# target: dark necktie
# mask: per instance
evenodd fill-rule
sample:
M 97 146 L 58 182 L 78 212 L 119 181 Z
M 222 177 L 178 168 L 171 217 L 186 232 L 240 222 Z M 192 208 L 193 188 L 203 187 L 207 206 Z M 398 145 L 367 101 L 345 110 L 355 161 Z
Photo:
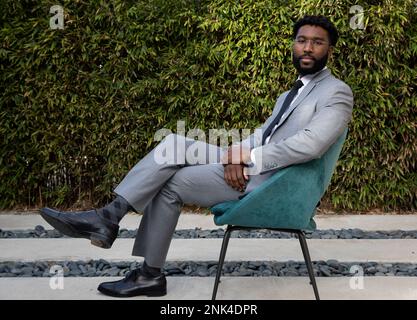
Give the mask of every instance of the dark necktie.
M 290 91 L 287 95 L 281 108 L 277 115 L 274 119 L 270 124 L 263 134 L 262 139 L 262 145 L 264 144 L 266 139 L 271 133 L 275 126 L 280 120 L 285 111 L 287 110 L 295 96 L 297 95 L 299 88 L 303 87 L 303 83 L 301 80 L 297 80 L 294 85 Z

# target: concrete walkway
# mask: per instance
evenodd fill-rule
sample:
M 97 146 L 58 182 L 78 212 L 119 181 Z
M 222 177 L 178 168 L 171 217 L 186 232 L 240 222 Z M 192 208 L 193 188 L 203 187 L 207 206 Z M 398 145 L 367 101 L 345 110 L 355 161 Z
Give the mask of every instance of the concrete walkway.
M 102 294 L 96 290 L 100 282 L 119 280 L 121 277 L 93 277 L 89 278 L 73 277 L 64 278 L 63 288 L 51 289 L 50 282 L 52 278 L 0 278 L 0 299 L 19 300 L 111 300 L 116 299 Z M 411 277 L 365 277 L 362 286 L 351 286 L 351 277 L 316 277 L 321 300 L 417 300 L 417 278 Z M 314 300 L 314 294 L 307 277 L 222 277 L 217 296 L 217 300 Z M 134 297 L 126 300 L 210 300 L 214 283 L 214 277 L 168 277 L 167 295 L 162 297 Z
M 109 261 L 127 260 L 132 261 L 141 260 L 131 256 L 133 239 L 117 239 L 112 248 L 107 250 L 91 246 L 87 240 L 63 238 L 57 239 L 35 239 L 0 239 L 0 261 L 70 260 L 105 259 Z M 411 239 L 374 240 L 370 239 L 308 239 L 308 243 L 312 259 L 316 261 L 332 259 L 349 262 L 364 262 L 368 261 L 417 263 L 417 240 Z M 387 277 L 365 277 L 358 280 L 353 277 L 316 277 L 321 299 L 413 299 L 417 299 L 417 277 Z M 96 288 L 100 282 L 121 279 L 106 277 L 99 278 L 75 277 L 66 277 L 64 281 L 64 288 L 53 290 L 50 285 L 51 278 L 0 278 L 0 300 L 5 299 L 112 299 L 97 292 Z M 223 277 L 219 288 L 218 299 L 242 300 L 271 299 L 315 299 L 307 277 Z M 303 261 L 300 248 L 297 239 L 239 239 L 231 238 L 226 260 L 231 261 L 247 260 L 278 261 Z M 417 230 L 417 215 L 326 216 L 317 216 L 316 221 L 319 229 L 339 229 L 356 228 L 364 230 Z M 217 261 L 222 239 L 173 239 L 168 257 L 169 261 Z M 210 299 L 214 281 L 214 277 L 168 277 L 168 295 L 156 299 L 185 300 L 202 300 Z M 52 228 L 37 215 L 8 215 L 0 214 L 0 229 L 6 230 L 33 229 L 37 224 Z M 216 229 L 221 227 L 215 225 L 211 216 L 188 214 L 182 214 L 177 229 Z M 122 219 L 121 228 L 134 229 L 138 227 L 140 216 L 131 214 Z M 134 300 L 147 300 L 152 298 L 135 296 Z
M 53 239 L 0 239 L 0 261 L 47 261 L 103 259 L 110 261 L 121 261 L 142 260 L 131 255 L 134 239 L 117 239 L 111 249 L 104 249 L 92 246 L 88 240 L 63 238 Z M 310 253 L 313 260 L 326 260 L 333 259 L 343 262 L 363 262 L 374 261 L 390 263 L 394 262 L 417 263 L 417 239 L 307 239 Z M 240 239 L 232 238 L 229 243 L 226 258 L 231 261 L 276 261 L 283 262 L 291 260 L 296 261 L 304 261 L 298 239 Z M 172 239 L 167 261 L 218 261 L 222 239 Z

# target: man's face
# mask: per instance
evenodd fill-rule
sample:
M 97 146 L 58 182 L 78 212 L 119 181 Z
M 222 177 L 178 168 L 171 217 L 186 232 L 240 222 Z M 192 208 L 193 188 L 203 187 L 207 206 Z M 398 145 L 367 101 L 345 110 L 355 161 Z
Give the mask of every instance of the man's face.
M 330 45 L 328 31 L 319 26 L 305 25 L 299 29 L 293 44 L 293 63 L 298 72 L 302 75 L 312 74 L 322 69 L 326 65 L 328 57 L 332 53 L 332 48 Z

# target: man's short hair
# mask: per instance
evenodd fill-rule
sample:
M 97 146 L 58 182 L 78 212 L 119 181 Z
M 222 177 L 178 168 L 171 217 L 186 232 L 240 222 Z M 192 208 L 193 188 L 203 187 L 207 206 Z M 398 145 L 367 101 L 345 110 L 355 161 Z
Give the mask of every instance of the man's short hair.
M 293 38 L 295 39 L 297 35 L 298 31 L 302 26 L 307 25 L 319 26 L 323 28 L 328 32 L 330 40 L 330 45 L 335 46 L 339 37 L 338 32 L 336 28 L 332 22 L 327 18 L 323 16 L 319 16 L 307 15 L 301 19 L 296 22 L 293 27 Z

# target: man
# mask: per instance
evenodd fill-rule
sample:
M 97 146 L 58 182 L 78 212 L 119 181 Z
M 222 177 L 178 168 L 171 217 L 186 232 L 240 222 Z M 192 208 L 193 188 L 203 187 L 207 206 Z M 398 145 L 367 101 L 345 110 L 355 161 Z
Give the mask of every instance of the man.
M 41 209 L 42 216 L 54 227 L 69 236 L 86 238 L 99 247 L 110 248 L 117 235 L 119 222 L 129 210 L 144 211 L 133 249 L 132 255 L 145 257 L 142 268 L 130 272 L 123 280 L 101 283 L 97 290 L 108 295 L 122 297 L 141 295 L 158 296 L 166 294 L 166 280 L 161 270 L 164 264 L 176 224 L 183 204 L 192 204 L 204 207 L 209 207 L 221 202 L 238 199 L 258 186 L 281 168 L 319 158 L 341 135 L 350 121 L 353 104 L 353 96 L 349 87 L 343 82 L 335 78 L 326 66 L 327 60 L 337 42 L 338 36 L 337 30 L 327 18 L 319 16 L 307 16 L 294 24 L 293 63 L 300 76 L 292 89 L 279 97 L 272 114 L 261 127 L 262 137 L 251 136 L 239 144 L 228 148 L 225 152 L 216 146 L 188 139 L 178 135 L 169 135 L 153 150 L 134 166 L 115 190 L 116 199 L 104 208 L 77 213 L 61 212 L 46 208 Z M 209 163 L 204 161 L 195 163 L 187 160 L 191 149 L 197 147 L 207 150 L 206 158 L 216 160 Z M 176 151 L 165 153 L 165 161 L 161 161 L 161 149 Z

